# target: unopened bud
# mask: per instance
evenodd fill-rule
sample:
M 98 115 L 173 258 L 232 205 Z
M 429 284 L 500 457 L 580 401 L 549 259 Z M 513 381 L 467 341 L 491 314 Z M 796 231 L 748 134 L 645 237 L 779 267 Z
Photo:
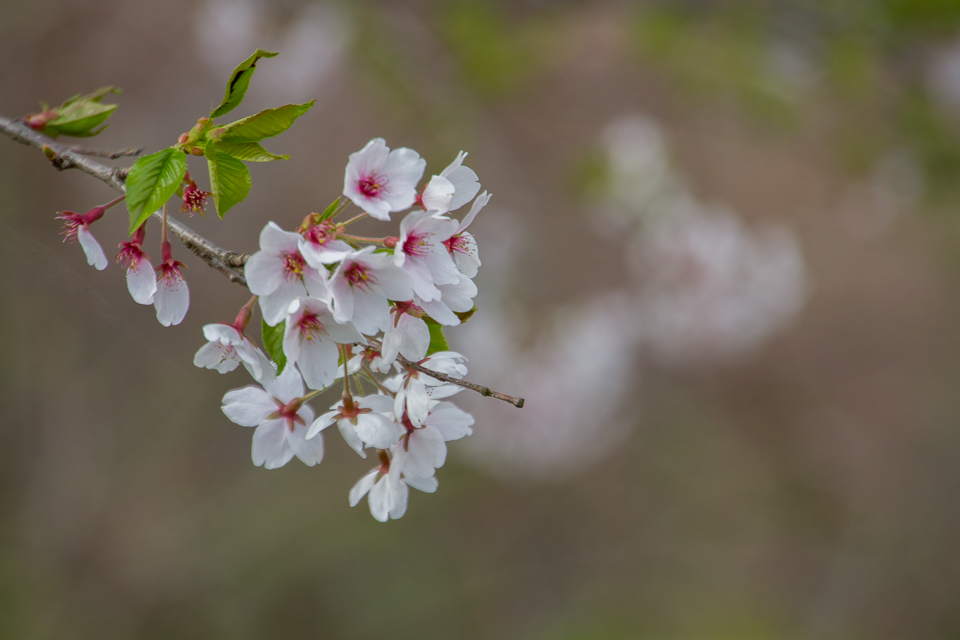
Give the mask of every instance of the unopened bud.
M 44 128 L 49 122 L 59 117 L 59 113 L 56 111 L 52 111 L 48 110 L 38 114 L 33 114 L 24 118 L 24 123 L 32 129 L 36 130 Z

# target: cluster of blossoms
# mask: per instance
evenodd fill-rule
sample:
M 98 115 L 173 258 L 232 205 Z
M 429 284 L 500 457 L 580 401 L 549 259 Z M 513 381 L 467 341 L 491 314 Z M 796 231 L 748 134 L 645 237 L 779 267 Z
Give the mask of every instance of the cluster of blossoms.
M 240 311 L 233 323 L 207 324 L 202 330 L 208 342 L 195 354 L 194 365 L 228 373 L 242 364 L 257 384 L 226 392 L 221 410 L 240 426 L 254 427 L 251 458 L 256 465 L 275 470 L 296 457 L 311 467 L 323 458 L 323 431 L 335 424 L 349 447 L 362 457 L 375 450 L 376 465 L 350 491 L 351 506 L 367 494 L 371 513 L 380 522 L 401 517 L 406 509 L 409 486 L 428 493 L 437 490 L 436 469 L 445 463 L 447 442 L 472 434 L 473 418 L 448 400 L 465 387 L 456 384 L 467 372 L 463 355 L 446 350 L 439 327 L 459 325 L 473 311 L 477 288 L 473 281 L 480 265 L 476 242 L 467 229 L 489 199 L 474 171 L 463 165 L 465 152 L 419 189 L 427 163 L 412 149 L 389 149 L 379 137 L 351 156 L 345 172 L 344 196 L 322 214 L 309 214 L 298 229 L 290 232 L 269 221 L 260 234 L 259 250 L 246 260 L 243 273 L 253 297 Z M 181 323 L 189 304 L 188 289 L 164 233 L 161 265 L 154 269 L 143 251 L 145 225 L 122 245 L 117 259 L 127 270 L 128 289 L 137 303 L 155 305 L 159 321 L 166 326 Z M 103 270 L 108 262 L 88 229 L 110 204 L 85 215 L 64 212 L 68 236 L 80 241 L 91 265 Z M 389 222 L 392 213 L 407 210 L 397 236 L 373 238 L 348 234 L 348 226 L 367 216 Z M 339 400 L 318 418 L 307 402 L 333 386 L 343 390 Z M 256 306 L 262 317 L 265 350 L 261 350 L 245 333 Z M 204 194 L 191 180 L 183 191 L 184 211 L 202 210 Z M 352 202 L 364 212 L 342 223 L 337 216 Z M 451 217 L 472 201 L 461 220 Z

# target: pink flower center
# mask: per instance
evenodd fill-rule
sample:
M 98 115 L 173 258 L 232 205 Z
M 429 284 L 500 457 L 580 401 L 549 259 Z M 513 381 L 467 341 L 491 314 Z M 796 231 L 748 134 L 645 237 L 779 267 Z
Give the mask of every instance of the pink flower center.
M 76 243 L 78 240 L 77 235 L 81 225 L 87 225 L 83 215 L 68 211 L 64 211 L 56 218 L 63 221 L 63 228 L 62 232 L 64 236 L 64 242 Z
M 133 241 L 125 241 L 120 244 L 120 250 L 116 258 L 121 267 L 127 269 L 135 271 L 139 269 L 141 263 L 145 256 L 140 245 Z
M 179 268 L 183 264 L 178 261 L 171 260 L 166 261 L 155 269 L 160 272 L 159 281 L 168 289 L 176 291 L 183 280 Z
M 212 195 L 208 192 L 202 191 L 194 184 L 190 184 L 183 190 L 183 201 L 181 209 L 182 213 L 191 213 L 198 212 L 203 213 L 205 200 L 207 196 Z
M 305 312 L 302 316 L 299 322 L 299 326 L 302 337 L 309 341 L 316 339 L 318 340 L 327 333 L 323 325 L 316 314 L 312 312 Z
M 334 226 L 328 222 L 324 222 L 319 225 L 312 227 L 304 233 L 305 238 L 315 245 L 324 245 L 335 240 L 335 231 Z
M 442 242 L 451 254 L 458 253 L 466 255 L 471 253 L 473 249 L 469 240 L 463 234 L 458 234 Z
M 374 198 L 378 196 L 385 187 L 385 176 L 370 175 L 360 179 L 358 186 L 361 193 L 368 198 Z
M 278 410 L 274 416 L 284 419 L 290 432 L 294 432 L 296 424 L 306 425 L 304 419 L 297 414 L 303 404 L 303 399 L 297 398 L 286 404 L 275 398 L 274 400 L 278 406 Z
M 397 326 L 402 315 L 407 314 L 421 319 L 426 313 L 423 309 L 418 306 L 412 301 L 396 301 L 394 304 L 393 314 L 394 312 L 394 326 Z
M 378 284 L 377 280 L 367 269 L 364 265 L 354 262 L 346 271 L 344 275 L 350 286 L 361 290 L 368 293 L 372 291 L 372 287 Z
M 285 277 L 288 282 L 295 280 L 302 280 L 305 262 L 300 253 L 288 253 L 284 255 L 284 271 Z
M 413 233 L 408 236 L 403 246 L 403 252 L 410 256 L 422 258 L 426 257 L 430 252 L 429 242 L 429 237 L 433 235 L 428 233 Z

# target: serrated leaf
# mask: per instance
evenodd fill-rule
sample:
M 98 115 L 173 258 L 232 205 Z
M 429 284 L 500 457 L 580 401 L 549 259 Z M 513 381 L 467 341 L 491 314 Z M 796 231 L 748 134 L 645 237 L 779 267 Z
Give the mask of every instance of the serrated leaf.
M 217 142 L 215 146 L 218 154 L 225 154 L 237 159 L 249 162 L 264 162 L 289 159 L 289 155 L 281 155 L 273 154 L 264 149 L 259 143 L 254 142 L 240 143 L 236 144 Z
M 443 334 L 441 325 L 429 321 L 427 324 L 430 334 L 430 341 L 427 352 L 427 356 L 437 352 L 450 350 Z
M 84 95 L 78 94 L 64 101 L 61 107 L 61 109 L 69 106 L 74 103 L 82 101 L 98 102 L 109 93 L 120 95 L 123 91 L 117 87 L 109 86 L 107 87 L 103 87 L 89 94 Z
M 286 358 L 282 348 L 283 337 L 285 330 L 285 321 L 280 323 L 274 327 L 269 326 L 265 321 L 262 321 L 262 341 L 265 349 L 273 362 L 277 364 L 278 370 L 278 374 L 282 371 L 286 363 Z
M 59 135 L 65 135 L 73 137 L 89 137 L 99 133 L 106 127 L 95 129 L 113 113 L 117 106 L 90 102 L 78 102 L 65 109 L 60 111 L 61 115 L 46 125 L 45 129 L 47 133 L 54 136 Z
M 101 104 L 102 97 L 110 93 L 120 94 L 120 90 L 114 87 L 104 87 L 90 94 L 72 96 L 56 109 L 57 117 L 47 123 L 44 128 L 44 132 L 52 136 L 65 135 L 73 137 L 89 137 L 99 134 L 105 127 L 96 128 L 108 118 L 118 106 L 114 104 Z
M 340 196 L 334 201 L 320 214 L 319 218 L 319 222 L 321 222 L 330 219 L 335 213 L 341 202 L 342 198 Z
M 251 189 L 251 178 L 248 170 L 242 161 L 217 151 L 216 146 L 211 144 L 206 147 L 205 154 L 207 158 L 211 188 L 217 213 L 222 219 L 228 210 L 245 199 Z
M 155 211 L 161 207 L 175 192 L 186 172 L 186 160 L 183 152 L 172 148 L 168 148 L 138 159 L 131 169 L 126 181 L 126 202 L 130 217 L 130 226 L 129 233 L 131 234 Z
M 271 58 L 277 56 L 276 52 L 265 51 L 258 48 L 255 53 L 237 67 L 231 75 L 226 87 L 224 98 L 220 105 L 211 111 L 210 118 L 216 118 L 226 114 L 241 104 L 255 70 L 257 62 L 262 58 Z
M 268 109 L 238 121 L 217 127 L 211 131 L 210 137 L 222 143 L 234 143 L 257 142 L 264 139 L 278 135 L 288 129 L 298 118 L 309 110 L 314 105 L 315 100 L 301 104 L 289 104 L 276 108 Z

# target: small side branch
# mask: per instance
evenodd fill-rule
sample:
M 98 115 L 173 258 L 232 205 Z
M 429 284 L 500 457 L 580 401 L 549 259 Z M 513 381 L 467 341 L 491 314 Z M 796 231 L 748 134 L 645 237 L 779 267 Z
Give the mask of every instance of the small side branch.
M 143 151 L 143 147 L 121 149 L 113 151 L 105 150 L 91 149 L 78 146 L 65 147 L 74 153 L 85 156 L 98 157 L 110 159 L 115 159 L 123 157 L 137 156 Z
M 488 387 L 451 377 L 445 374 L 431 370 L 416 363 L 408 360 L 402 356 L 398 355 L 397 360 L 404 366 L 439 380 L 466 388 L 479 393 L 484 396 L 499 399 L 509 403 L 518 408 L 522 408 L 525 402 L 524 398 L 519 397 L 515 397 L 492 390 Z

